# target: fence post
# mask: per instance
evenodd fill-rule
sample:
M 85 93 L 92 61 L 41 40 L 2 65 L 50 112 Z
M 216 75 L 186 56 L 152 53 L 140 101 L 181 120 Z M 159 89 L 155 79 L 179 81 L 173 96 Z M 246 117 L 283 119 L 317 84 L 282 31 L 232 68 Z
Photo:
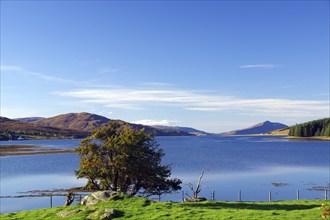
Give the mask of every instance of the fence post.
M 213 196 L 212 200 L 215 201 L 215 190 L 213 190 Z
M 241 190 L 239 190 L 238 195 L 238 202 L 241 202 Z
M 325 190 L 325 200 L 328 200 L 328 190 Z
M 297 200 L 300 200 L 300 193 L 298 189 L 297 192 Z
M 79 204 L 81 204 L 82 199 L 82 195 L 80 193 L 79 200 Z
M 270 190 L 269 192 L 269 202 L 273 201 L 272 200 L 272 195 Z
M 184 191 L 182 191 L 182 202 L 184 202 Z
M 52 194 L 50 194 L 50 208 L 52 208 Z

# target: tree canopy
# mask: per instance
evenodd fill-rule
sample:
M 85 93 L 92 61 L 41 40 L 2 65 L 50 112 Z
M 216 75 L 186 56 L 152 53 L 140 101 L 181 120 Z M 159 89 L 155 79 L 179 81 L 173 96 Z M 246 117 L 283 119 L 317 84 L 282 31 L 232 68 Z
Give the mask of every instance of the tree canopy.
M 75 171 L 78 178 L 87 178 L 88 181 L 86 187 L 87 189 L 110 190 L 122 192 L 134 195 L 138 193 L 159 195 L 180 189 L 181 180 L 177 179 L 170 179 L 171 171 L 170 166 L 161 165 L 161 159 L 164 153 L 155 140 L 153 134 L 147 133 L 143 129 L 139 130 L 134 129 L 125 123 L 120 121 L 112 121 L 106 126 L 101 127 L 93 132 L 90 136 L 84 139 L 80 142 L 80 146 L 76 150 L 80 157 L 80 169 Z
M 289 131 L 289 136 L 305 137 L 320 136 L 330 136 L 330 118 L 325 118 L 323 119 L 322 119 L 311 121 L 305 123 L 299 124 L 296 125 L 291 127 Z

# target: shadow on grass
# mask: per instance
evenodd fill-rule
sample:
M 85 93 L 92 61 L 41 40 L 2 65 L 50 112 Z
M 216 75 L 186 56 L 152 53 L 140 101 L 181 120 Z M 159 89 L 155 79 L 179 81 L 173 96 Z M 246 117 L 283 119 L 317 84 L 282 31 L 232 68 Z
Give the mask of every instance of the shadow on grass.
M 268 203 L 262 204 L 242 203 L 232 203 L 220 202 L 216 202 L 214 203 L 183 203 L 182 206 L 195 208 L 212 209 L 225 209 L 223 208 L 230 209 L 238 209 L 259 210 L 281 210 L 286 211 L 303 210 L 312 209 L 317 207 L 321 207 L 318 205 L 309 205 L 295 204 L 291 205 L 277 204 L 266 204 Z
M 126 216 L 125 215 L 125 213 L 123 211 L 115 210 L 114 214 L 110 216 L 112 217 L 110 218 L 118 218 Z

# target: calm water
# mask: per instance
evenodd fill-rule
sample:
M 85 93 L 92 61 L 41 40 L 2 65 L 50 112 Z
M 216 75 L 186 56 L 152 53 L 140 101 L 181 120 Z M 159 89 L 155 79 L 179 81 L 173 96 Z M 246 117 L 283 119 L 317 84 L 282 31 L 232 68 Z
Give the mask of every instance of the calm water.
M 183 181 L 183 190 L 188 191 L 187 183 L 196 184 L 200 173 L 203 168 L 207 169 L 202 182 L 202 191 L 200 195 L 210 198 L 211 192 L 215 189 L 216 199 L 222 200 L 237 201 L 238 190 L 242 190 L 242 200 L 249 201 L 268 201 L 268 191 L 272 190 L 273 200 L 296 199 L 296 190 L 300 190 L 301 198 L 306 199 L 324 198 L 324 191 L 310 190 L 316 187 L 328 185 L 330 177 L 330 142 L 316 141 L 290 141 L 283 139 L 276 139 L 272 137 L 247 137 L 243 136 L 235 137 L 205 136 L 207 137 L 158 137 L 157 141 L 165 151 L 166 155 L 163 159 L 163 164 L 172 164 L 172 176 L 179 178 Z M 75 187 L 84 185 L 85 180 L 77 180 L 73 171 L 79 168 L 79 157 L 75 154 L 55 154 L 51 155 L 17 156 L 1 157 L 1 196 L 20 195 L 32 190 L 48 190 Z M 49 207 L 49 198 L 33 198 L 29 199 L 1 199 L 1 213 L 30 209 Z M 1 144 L 25 144 L 49 147 L 74 148 L 79 144 L 79 140 L 44 140 L 38 141 L 1 142 Z M 168 200 L 180 201 L 181 193 L 162 197 Z M 55 197 L 53 205 L 64 205 L 64 197 Z M 281 187 L 276 186 L 272 183 L 281 183 Z

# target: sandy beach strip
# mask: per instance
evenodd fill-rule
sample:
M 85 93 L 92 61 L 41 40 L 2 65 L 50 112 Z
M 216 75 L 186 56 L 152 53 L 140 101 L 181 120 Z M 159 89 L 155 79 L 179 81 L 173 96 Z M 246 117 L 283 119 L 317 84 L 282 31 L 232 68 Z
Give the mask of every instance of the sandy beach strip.
M 75 152 L 74 149 L 70 149 L 52 148 L 48 148 L 32 145 L 1 145 L 0 148 L 0 156 L 22 156 L 27 155 L 46 154 L 54 154 L 69 153 L 73 153 Z

